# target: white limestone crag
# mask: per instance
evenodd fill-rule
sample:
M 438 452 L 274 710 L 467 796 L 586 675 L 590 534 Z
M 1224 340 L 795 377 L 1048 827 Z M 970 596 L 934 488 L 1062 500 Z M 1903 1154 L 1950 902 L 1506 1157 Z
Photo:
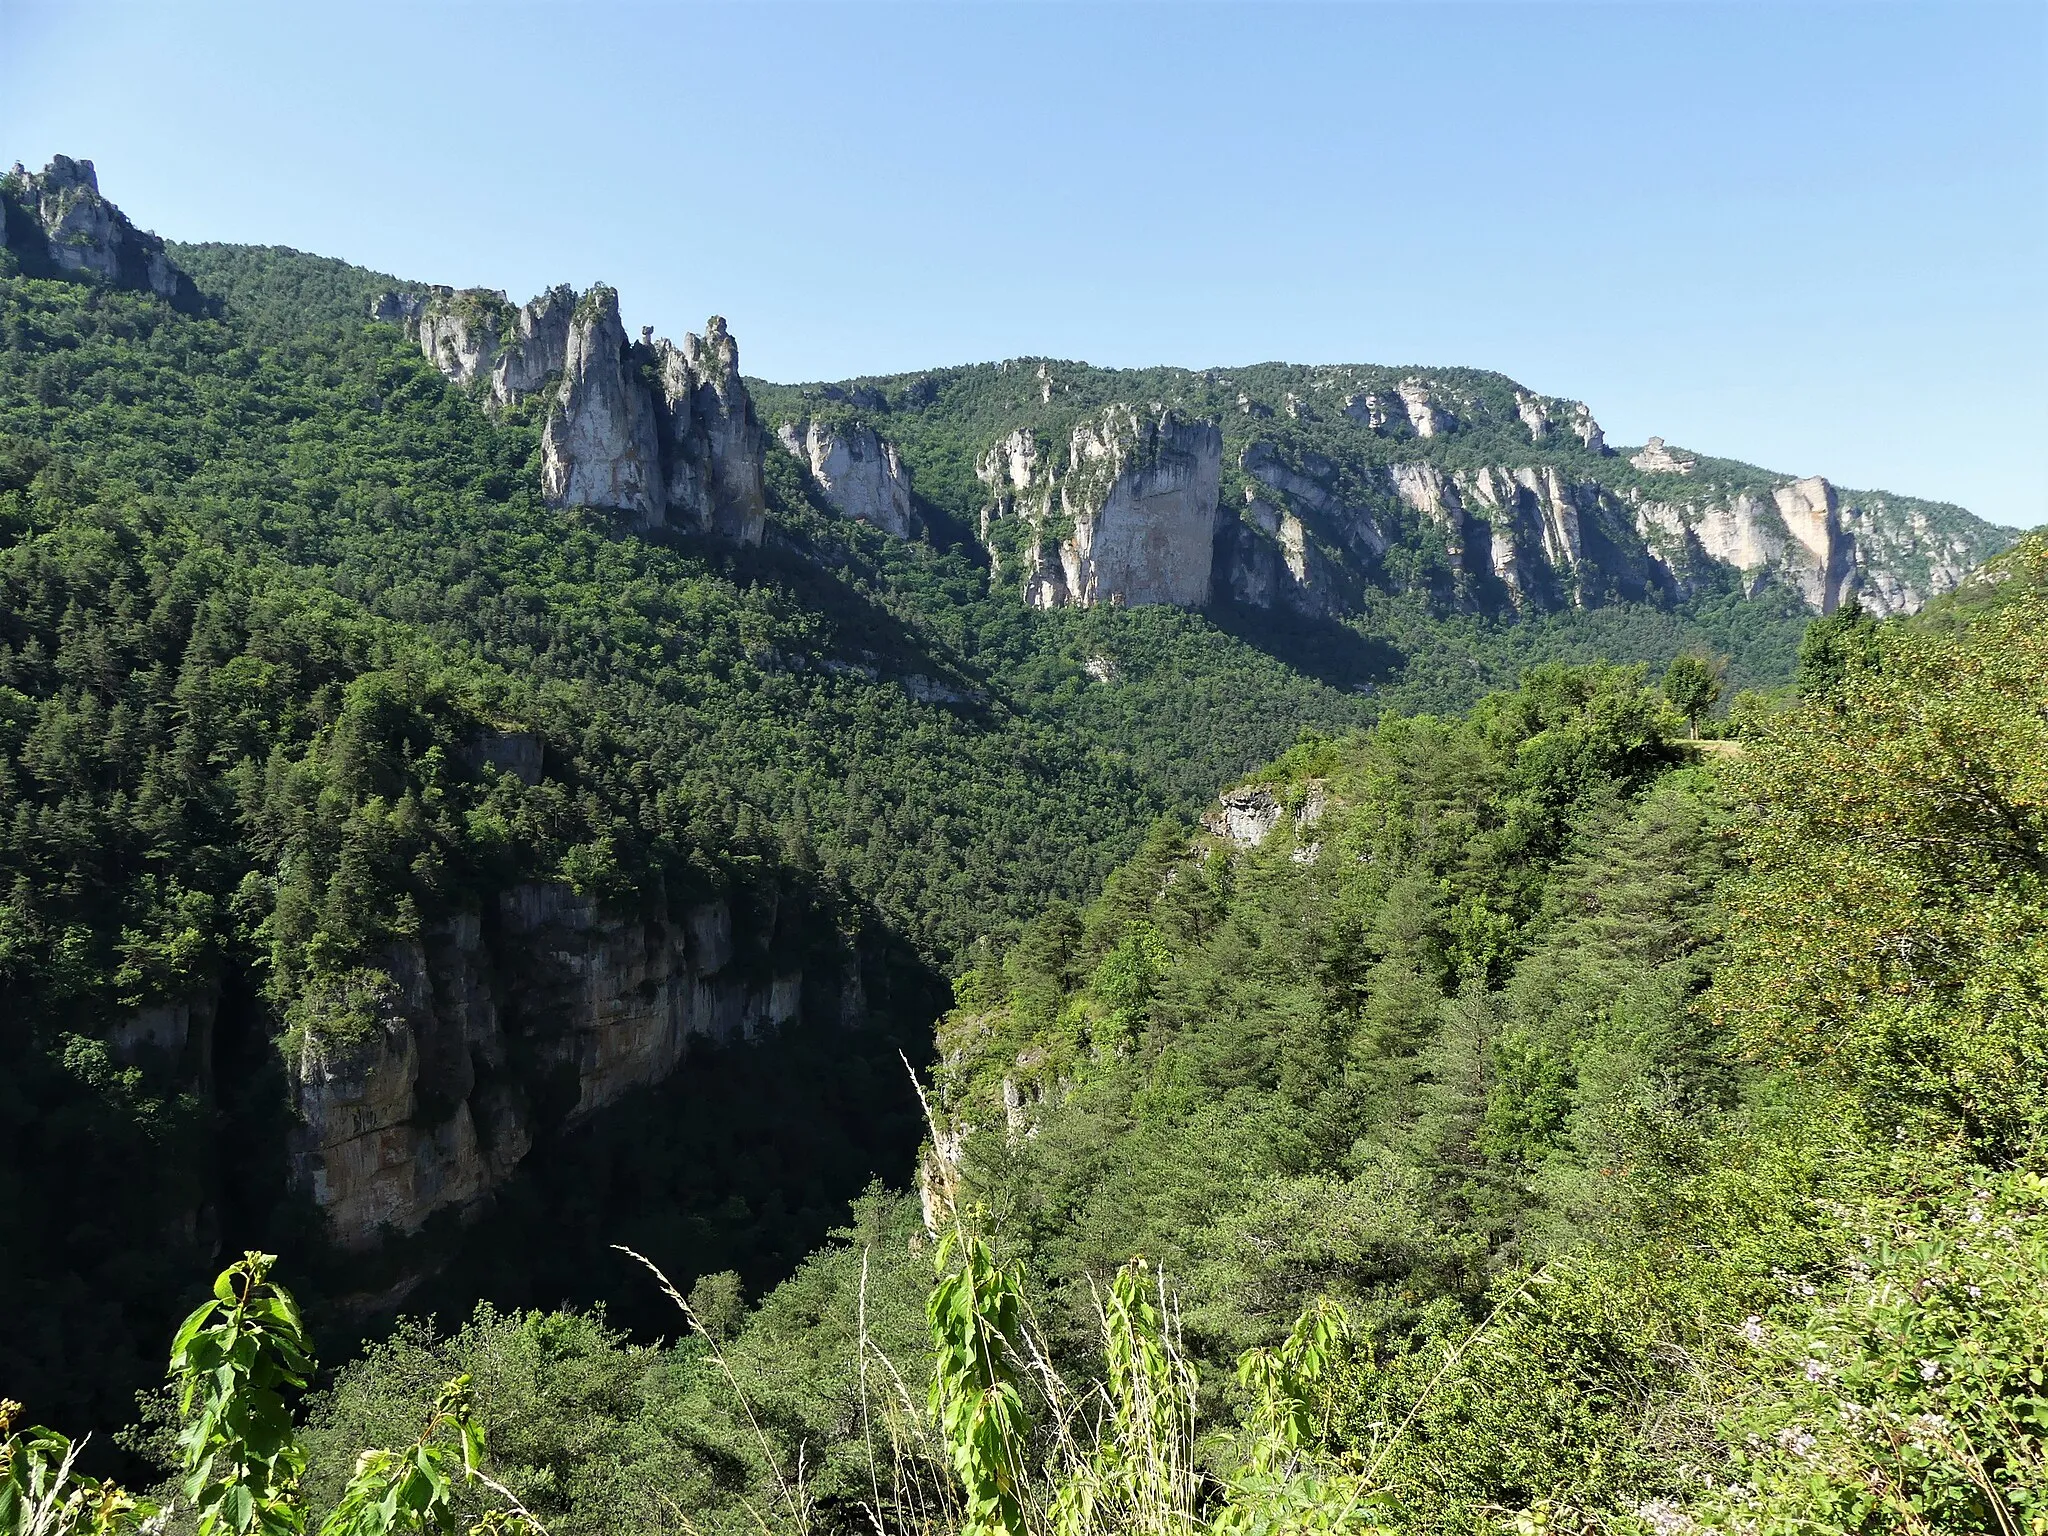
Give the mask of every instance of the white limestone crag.
M 1297 451 L 1289 462 L 1271 442 L 1255 439 L 1240 456 L 1239 469 L 1286 503 L 1316 518 L 1334 536 L 1366 558 L 1378 558 L 1388 547 L 1388 537 L 1370 507 L 1351 504 L 1337 488 L 1338 465 L 1314 451 Z
M 1456 425 L 1456 417 L 1440 404 L 1428 386 L 1417 377 L 1402 381 L 1397 387 L 1397 396 L 1404 408 L 1416 436 L 1420 438 L 1430 438 L 1453 430 Z
M 1661 437 L 1652 436 L 1640 451 L 1630 457 L 1629 462 L 1634 468 L 1647 473 L 1682 475 L 1691 475 L 1697 467 L 1697 460 L 1669 449 Z
M 702 337 L 687 334 L 681 344 L 649 339 L 629 345 L 620 319 L 616 291 L 599 284 L 582 297 L 569 320 L 561 382 L 549 411 L 543 438 L 543 493 L 550 506 L 603 508 L 621 512 L 636 529 L 675 525 L 758 545 L 764 529 L 763 434 L 739 373 L 737 348 L 720 317 L 712 317 Z
M 654 349 L 665 402 L 665 441 L 669 466 L 668 503 L 697 528 L 752 545 L 761 542 L 766 510 L 763 460 L 765 438 L 740 374 L 738 348 L 722 316 L 711 316 L 702 335 L 687 332 L 680 345 L 656 341 Z
M 977 469 L 994 497 L 983 513 L 984 537 L 992 542 L 997 523 L 1012 516 L 1021 524 L 1025 599 L 1037 607 L 1169 604 L 1195 608 L 1209 601 L 1217 527 L 1222 435 L 1212 422 L 1182 422 L 1169 411 L 1142 415 L 1129 405 L 1114 405 L 1074 427 L 1064 464 L 1046 465 L 1028 433 L 1014 432 L 984 454 Z
M 1260 847 L 1279 824 L 1283 814 L 1281 802 L 1271 789 L 1261 786 L 1246 786 L 1225 791 L 1218 798 L 1218 804 L 1203 817 L 1203 826 L 1213 835 L 1224 838 L 1242 848 Z
M 1585 447 L 1599 453 L 1608 453 L 1603 432 L 1587 405 L 1575 402 L 1573 418 L 1570 429 Z
M 1821 477 L 1810 477 L 1778 484 L 1768 494 L 1750 487 L 1679 503 L 1636 496 L 1633 509 L 1637 529 L 1666 565 L 1679 575 L 1681 588 L 1690 587 L 1685 575 L 1705 559 L 1742 572 L 1746 590 L 1754 594 L 1775 578 L 1796 591 L 1808 607 L 1823 614 L 1833 612 L 1850 592 L 1860 587 L 1858 541 L 1833 486 Z
M 833 428 L 810 418 L 783 423 L 776 434 L 783 448 L 807 467 L 829 504 L 843 517 L 865 522 L 898 538 L 910 538 L 916 530 L 909 475 L 895 446 L 864 424 Z
M 632 526 L 649 529 L 663 525 L 668 498 L 663 476 L 655 405 L 630 354 L 614 290 L 599 284 L 582 297 L 571 322 L 560 390 L 549 413 L 543 436 L 542 492 L 550 507 L 605 508 L 625 514 Z
M 57 154 L 39 175 L 17 163 L 0 182 L 0 245 L 16 254 L 27 274 L 87 276 L 114 286 L 155 294 L 183 310 L 198 312 L 204 302 L 190 278 L 170 261 L 161 238 L 136 228 L 120 210 L 101 194 L 93 162 Z

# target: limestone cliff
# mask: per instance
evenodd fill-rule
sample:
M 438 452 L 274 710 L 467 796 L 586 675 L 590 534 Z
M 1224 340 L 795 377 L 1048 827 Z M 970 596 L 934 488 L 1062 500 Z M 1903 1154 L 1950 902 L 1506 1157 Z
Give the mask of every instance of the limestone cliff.
M 171 262 L 159 237 L 137 229 L 120 210 L 100 193 L 93 162 L 57 155 L 39 176 L 18 163 L 0 182 L 0 246 L 12 253 L 30 276 L 83 275 L 115 286 L 154 294 L 187 311 L 200 311 L 204 302 L 191 279 Z
M 764 436 L 739 370 L 738 349 L 722 317 L 712 316 L 702 336 L 687 332 L 679 347 L 664 340 L 652 344 L 663 395 L 668 504 L 688 525 L 754 545 L 762 539 L 766 507 L 763 464 Z
M 780 445 L 807 468 L 829 504 L 843 517 L 868 523 L 898 538 L 910 538 L 916 530 L 909 477 L 895 446 L 864 424 L 832 428 L 814 419 L 784 422 L 777 432 Z
M 1807 477 L 1761 488 L 1718 489 L 1709 485 L 1679 501 L 1636 491 L 1630 497 L 1639 530 L 1663 560 L 1680 573 L 1703 560 L 1734 568 L 1752 593 L 1774 579 L 1792 587 L 1815 612 L 1831 612 L 1852 595 L 1878 616 L 1911 612 L 1959 583 L 1983 556 L 1981 546 L 1955 524 L 1938 528 L 1922 506 L 1878 493 L 1843 492 L 1821 477 Z
M 1144 416 L 1129 405 L 1114 405 L 1074 427 L 1063 464 L 1041 467 L 1031 434 L 1015 432 L 984 454 L 978 469 L 996 498 L 983 513 L 983 526 L 992 534 L 999 520 L 1015 516 L 1021 525 L 1025 600 L 1037 607 L 1166 604 L 1193 607 L 1209 602 L 1218 520 L 1221 435 L 1214 423 L 1180 421 L 1169 411 Z
M 429 297 L 389 293 L 372 302 L 371 317 L 402 325 L 418 340 L 423 354 L 454 382 L 465 389 L 488 377 L 490 406 L 499 408 L 538 393 L 565 372 L 571 323 L 578 297 L 565 285 L 547 291 L 523 306 L 514 308 L 501 291 L 436 289 Z
M 645 921 L 608 915 L 564 884 L 513 886 L 486 912 L 463 915 L 386 954 L 382 967 L 393 983 L 382 1023 L 365 1040 L 302 1043 L 294 1067 L 294 1097 L 301 1124 L 291 1146 L 291 1179 L 321 1208 L 335 1242 L 352 1249 L 373 1246 L 389 1232 L 411 1233 L 438 1211 L 468 1211 L 505 1182 L 542 1131 L 573 1123 L 678 1069 L 692 1041 L 748 1040 L 787 1023 L 803 1011 L 846 1022 L 863 1007 L 849 960 L 813 961 L 813 970 L 772 964 L 775 913 L 751 913 L 751 931 L 740 932 L 731 903 L 712 901 Z
M 625 514 L 634 527 L 653 528 L 664 523 L 667 498 L 661 467 L 655 404 L 631 358 L 614 290 L 600 285 L 583 296 L 570 324 L 561 387 L 549 413 L 543 437 L 542 493 L 550 506 L 605 508 Z
M 739 372 L 737 348 L 720 317 L 712 317 L 703 336 L 686 335 L 680 347 L 664 339 L 628 343 L 614 290 L 599 284 L 583 296 L 568 324 L 561 384 L 551 404 L 543 437 L 543 494 L 551 506 L 603 508 L 623 513 L 634 528 L 678 525 L 758 545 L 764 529 L 763 435 Z

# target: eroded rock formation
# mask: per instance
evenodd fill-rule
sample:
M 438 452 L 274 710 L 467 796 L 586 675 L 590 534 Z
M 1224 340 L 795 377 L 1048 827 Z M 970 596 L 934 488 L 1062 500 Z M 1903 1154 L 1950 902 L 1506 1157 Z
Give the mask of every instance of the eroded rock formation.
M 19 162 L 0 182 L 0 246 L 12 252 L 30 276 L 82 275 L 119 287 L 152 293 L 191 313 L 203 308 L 203 300 L 191 279 L 171 262 L 159 237 L 136 228 L 123 213 L 100 193 L 93 162 L 57 155 L 40 174 L 30 173 Z
M 1165 410 L 1155 417 L 1118 404 L 1074 428 L 1064 465 L 1044 466 L 1029 432 L 1014 432 L 984 455 L 977 469 L 995 497 L 982 514 L 990 538 L 1001 519 L 1015 516 L 1021 524 L 1024 596 L 1037 607 L 1167 604 L 1196 608 L 1209 601 L 1218 519 L 1221 435 L 1214 423 L 1181 421 Z
M 1689 475 L 1697 468 L 1697 460 L 1669 450 L 1662 438 L 1653 436 L 1639 452 L 1631 456 L 1629 461 L 1633 467 L 1647 473 Z
M 720 317 L 712 317 L 703 336 L 687 335 L 679 346 L 664 339 L 628 343 L 613 290 L 599 284 L 582 297 L 569 324 L 561 383 L 550 407 L 543 438 L 543 494 L 552 506 L 604 508 L 624 513 L 633 527 L 683 526 L 755 544 L 762 538 L 766 505 L 762 463 L 763 434 L 739 373 L 737 348 Z M 645 380 L 650 371 L 658 382 L 654 389 Z
M 542 493 L 550 506 L 604 508 L 624 513 L 635 527 L 650 528 L 663 524 L 668 498 L 662 470 L 655 404 L 631 357 L 614 290 L 600 285 L 589 291 L 578 304 L 570 329 L 560 390 L 550 410 L 543 437 Z
M 842 516 L 867 523 L 899 538 L 910 538 L 916 529 L 908 474 L 894 445 L 863 424 L 834 428 L 812 419 L 785 422 L 776 434 L 783 448 L 807 467 L 829 504 Z
M 849 962 L 827 963 L 823 971 L 778 970 L 768 963 L 774 914 L 756 914 L 743 934 L 730 903 L 713 900 L 649 922 L 609 916 L 564 884 L 519 885 L 502 893 L 493 913 L 460 916 L 383 957 L 393 991 L 381 1025 L 360 1041 L 304 1043 L 295 1062 L 294 1092 L 301 1123 L 291 1147 L 291 1177 L 322 1209 L 334 1241 L 351 1248 L 374 1246 L 386 1232 L 413 1232 L 438 1211 L 470 1209 L 504 1183 L 544 1129 L 571 1124 L 678 1069 L 692 1041 L 750 1040 L 805 1011 L 849 1023 L 864 1006 Z

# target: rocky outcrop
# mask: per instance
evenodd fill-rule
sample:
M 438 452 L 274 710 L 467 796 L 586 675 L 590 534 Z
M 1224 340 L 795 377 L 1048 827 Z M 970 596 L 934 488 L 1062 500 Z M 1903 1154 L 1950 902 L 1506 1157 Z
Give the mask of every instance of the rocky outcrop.
M 190 313 L 202 310 L 205 302 L 190 278 L 171 262 L 159 237 L 136 228 L 120 210 L 100 193 L 93 162 L 57 155 L 38 176 L 17 163 L 0 182 L 0 246 L 12 253 L 29 276 L 84 276 L 116 287 L 151 293 Z
M 549 411 L 543 438 L 543 493 L 550 506 L 604 508 L 624 514 L 632 527 L 684 526 L 754 544 L 761 540 L 765 518 L 761 428 L 738 371 L 738 351 L 721 318 L 712 317 L 703 336 L 687 335 L 680 347 L 665 340 L 628 344 L 613 289 L 599 285 L 582 296 L 568 325 L 561 384 Z
M 1387 536 L 1371 509 L 1351 503 L 1338 488 L 1339 467 L 1326 457 L 1312 451 L 1298 452 L 1290 463 L 1272 443 L 1260 440 L 1247 445 L 1238 462 L 1243 472 L 1291 506 L 1316 518 L 1331 534 L 1366 558 L 1377 558 L 1387 548 Z
M 1489 565 L 1519 607 L 1558 594 L 1579 605 L 1585 600 L 1581 578 L 1585 557 L 1579 489 L 1570 485 L 1553 465 L 1512 469 L 1483 468 L 1457 474 L 1463 501 L 1486 521 Z
M 334 1240 L 350 1249 L 373 1246 L 388 1232 L 411 1233 L 437 1212 L 473 1209 L 507 1179 L 542 1131 L 576 1123 L 640 1087 L 661 1081 L 682 1065 L 692 1041 L 754 1039 L 794 1019 L 806 1005 L 836 1019 L 860 992 L 843 969 L 812 977 L 767 965 L 766 932 L 737 933 L 733 907 L 716 900 L 649 922 L 611 917 L 563 884 L 528 884 L 506 890 L 491 913 L 461 916 L 383 957 L 391 984 L 383 1017 L 367 1038 L 341 1044 L 308 1039 L 295 1061 L 294 1096 L 301 1123 L 291 1146 L 291 1178 L 322 1209 Z
M 915 531 L 909 476 L 894 445 L 863 424 L 833 429 L 813 419 L 785 422 L 778 431 L 779 443 L 808 469 L 829 504 L 843 517 L 865 522 L 899 538 L 910 538 Z
M 1775 578 L 1798 592 L 1809 609 L 1831 614 L 1861 582 L 1857 542 L 1834 488 L 1823 478 L 1811 477 L 1781 484 L 1767 493 L 1747 488 L 1695 501 L 1669 502 L 1637 496 L 1634 501 L 1635 526 L 1684 591 L 1692 585 L 1687 576 L 1702 560 L 1718 562 L 1742 573 L 1746 589 L 1753 595 Z
M 400 326 L 419 343 L 424 356 L 460 387 L 467 389 L 488 378 L 488 403 L 495 410 L 544 391 L 565 372 L 570 334 L 578 300 L 574 289 L 560 284 L 519 307 L 512 306 L 502 290 L 436 288 L 423 293 L 388 292 L 371 301 L 370 318 Z
M 1514 397 L 1518 416 L 1529 432 L 1532 443 L 1542 443 L 1550 436 L 1551 426 L 1549 414 L 1545 403 L 1536 397 L 1517 390 Z
M 1020 525 L 1025 600 L 1038 607 L 1168 604 L 1195 608 L 1209 601 L 1218 522 L 1221 434 L 1213 423 L 1189 423 L 1163 412 L 1155 418 L 1120 404 L 1075 427 L 1063 466 L 1042 466 L 1029 433 L 1013 433 L 984 455 L 977 469 L 995 497 L 983 514 L 985 537 L 993 545 L 997 523 L 1013 516 Z
M 1880 617 L 1915 612 L 1933 598 L 1960 586 L 1990 553 L 1981 543 L 1967 538 L 1955 523 L 1939 527 L 1922 507 L 1878 493 L 1842 493 L 1847 497 L 1840 511 L 1852 539 L 1852 589 L 1864 607 Z
M 1248 491 L 1243 519 L 1231 532 L 1227 566 L 1230 595 L 1234 601 L 1259 608 L 1284 607 L 1306 615 L 1321 616 L 1334 610 L 1337 604 L 1335 573 L 1295 512 L 1274 504 Z
M 549 506 L 602 508 L 624 513 L 634 527 L 650 528 L 662 525 L 668 500 L 662 468 L 655 405 L 631 357 L 614 290 L 600 285 L 585 295 L 577 307 L 569 333 L 561 387 L 547 420 L 543 438 L 542 492 Z
M 1273 791 L 1260 785 L 1227 790 L 1218 798 L 1218 805 L 1204 816 L 1203 823 L 1206 830 L 1241 847 L 1254 848 L 1261 846 L 1279 824 L 1283 814 L 1283 807 Z
M 1697 466 L 1697 460 L 1669 450 L 1662 438 L 1652 436 L 1642 450 L 1630 457 L 1629 462 L 1635 468 L 1646 473 L 1685 475 L 1693 473 Z
M 1397 396 L 1417 437 L 1428 438 L 1454 430 L 1456 418 L 1438 403 L 1422 380 L 1410 378 L 1397 385 Z
M 1582 403 L 1575 403 L 1571 430 L 1585 447 L 1603 455 L 1609 451 L 1605 443 L 1604 434 L 1588 407 Z
M 749 544 L 758 544 L 763 534 L 766 506 L 763 463 L 764 435 L 740 373 L 738 347 L 721 316 L 710 317 L 701 336 L 689 332 L 678 346 L 663 340 L 652 344 L 663 396 L 669 507 L 687 524 Z

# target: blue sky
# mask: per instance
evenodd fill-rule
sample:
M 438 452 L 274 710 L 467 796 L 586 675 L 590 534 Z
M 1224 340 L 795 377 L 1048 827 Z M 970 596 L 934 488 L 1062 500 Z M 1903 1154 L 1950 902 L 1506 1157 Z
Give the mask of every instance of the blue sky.
M 2007 524 L 2048 523 L 2048 6 L 1952 4 L 914 4 L 97 6 L 0 0 L 0 157 L 40 163 L 55 150 L 96 159 L 104 189 L 142 224 L 172 237 L 290 244 L 421 279 L 506 288 L 517 300 L 554 281 L 616 283 L 630 322 L 673 333 L 728 315 L 750 373 L 808 380 L 1036 353 L 1115 365 L 1341 361 L 1480 365 L 1591 404 L 1615 442 L 1671 442 L 1853 485 L 1952 499 Z

